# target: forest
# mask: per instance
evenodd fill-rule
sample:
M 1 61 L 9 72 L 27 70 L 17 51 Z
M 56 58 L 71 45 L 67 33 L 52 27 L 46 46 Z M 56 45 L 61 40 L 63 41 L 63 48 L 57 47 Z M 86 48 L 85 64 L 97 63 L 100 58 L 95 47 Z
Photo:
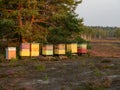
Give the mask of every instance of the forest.
M 118 27 L 110 27 L 96 26 L 85 26 L 85 28 L 82 33 L 82 37 L 87 40 L 91 40 L 100 39 L 120 39 L 120 28 Z

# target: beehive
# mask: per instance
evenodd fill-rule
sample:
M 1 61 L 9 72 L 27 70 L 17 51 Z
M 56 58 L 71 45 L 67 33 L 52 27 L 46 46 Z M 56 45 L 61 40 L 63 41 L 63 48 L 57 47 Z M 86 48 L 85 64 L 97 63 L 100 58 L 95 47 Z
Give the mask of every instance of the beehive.
M 69 52 L 69 51 L 73 54 L 77 53 L 77 43 L 69 43 L 71 44 L 67 44 L 67 52 Z
M 58 44 L 54 45 L 54 54 L 57 55 L 65 55 L 65 44 Z
M 40 47 L 39 43 L 31 43 L 31 56 L 39 56 L 40 52 Z
M 42 48 L 42 55 L 53 55 L 53 45 L 51 44 L 45 44 L 47 45 L 43 45 Z
M 16 59 L 16 47 L 9 47 L 7 48 L 6 49 L 6 59 L 12 59 L 12 58 Z
M 20 56 L 25 57 L 23 56 L 27 57 L 25 56 L 30 56 L 30 43 L 22 43 L 20 47 Z
M 78 54 L 86 54 L 87 52 L 87 44 L 85 43 L 83 44 L 78 44 Z

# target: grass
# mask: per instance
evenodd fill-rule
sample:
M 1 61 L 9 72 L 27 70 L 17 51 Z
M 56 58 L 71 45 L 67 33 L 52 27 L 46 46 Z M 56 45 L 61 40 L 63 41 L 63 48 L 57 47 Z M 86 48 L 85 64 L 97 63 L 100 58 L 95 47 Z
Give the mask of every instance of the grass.
M 102 60 L 101 63 L 111 63 L 113 61 L 109 60 Z
M 93 71 L 94 75 L 98 77 L 101 76 L 102 76 L 102 74 L 98 68 L 95 68 Z
M 45 75 L 44 79 L 46 82 L 49 78 L 48 75 Z
M 60 58 L 57 56 L 53 57 L 49 60 L 54 61 L 58 61 Z
M 41 65 L 36 65 L 35 68 L 36 70 L 41 71 L 45 71 L 46 70 L 46 66 L 43 64 L 39 64 Z
M 81 63 L 83 67 L 87 65 L 86 61 L 84 60 L 83 59 Z
M 92 68 L 96 68 L 95 65 L 95 64 L 92 60 L 90 63 L 89 61 L 89 66 Z
M 72 54 L 71 51 L 67 51 L 66 54 L 67 57 L 72 58 Z
M 105 89 L 101 86 L 96 86 L 86 85 L 85 88 L 85 90 L 103 90 Z M 83 90 L 84 90 L 84 89 L 83 88 Z
M 10 61 L 10 63 L 15 63 L 19 60 L 17 58 L 15 59 L 16 58 L 11 58 Z
M 111 69 L 115 67 L 111 65 L 110 65 L 106 65 L 105 64 L 104 69 Z
M 32 60 L 37 60 L 37 58 L 32 58 L 34 57 L 30 58 Z

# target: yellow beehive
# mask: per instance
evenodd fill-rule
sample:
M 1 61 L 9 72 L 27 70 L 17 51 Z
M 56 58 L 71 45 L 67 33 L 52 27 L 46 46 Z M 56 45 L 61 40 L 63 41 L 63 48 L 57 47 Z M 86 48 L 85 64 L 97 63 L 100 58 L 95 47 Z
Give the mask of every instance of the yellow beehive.
M 70 53 L 77 53 L 77 43 L 70 43 L 72 44 L 67 44 L 67 52 L 70 51 L 72 52 Z
M 22 57 L 26 56 L 30 56 L 30 50 L 26 49 L 22 49 L 20 52 L 20 56 L 24 56 Z
M 21 45 L 20 52 L 20 56 L 24 57 L 25 56 L 30 56 L 30 43 L 22 43 Z
M 31 46 L 31 56 L 39 56 L 40 52 L 39 54 L 40 48 L 39 43 L 32 43 Z
M 42 48 L 42 55 L 53 55 L 53 45 L 43 45 Z
M 42 50 L 42 55 L 53 55 L 53 50 Z
M 60 50 L 56 49 L 54 52 L 54 54 L 59 54 L 57 55 L 65 54 L 65 50 Z
M 54 54 L 60 55 L 64 55 L 65 53 L 65 44 L 58 44 L 54 46 Z

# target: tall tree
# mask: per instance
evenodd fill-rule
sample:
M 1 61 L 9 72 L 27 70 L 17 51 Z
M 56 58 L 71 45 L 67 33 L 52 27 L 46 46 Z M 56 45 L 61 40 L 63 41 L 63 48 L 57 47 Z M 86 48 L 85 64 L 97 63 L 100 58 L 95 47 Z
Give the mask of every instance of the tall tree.
M 56 26 L 54 27 L 50 27 L 49 29 L 50 31 L 48 35 L 48 42 L 57 43 L 62 43 L 73 42 L 75 38 L 79 35 L 82 30 L 83 24 L 82 25 L 83 20 L 76 17 L 77 16 L 71 13 L 67 13 L 69 14 L 65 14 L 67 15 L 63 17 L 58 19 L 53 20 L 53 23 L 54 21 Z
M 28 42 L 29 41 L 41 41 L 39 42 L 47 41 L 47 39 L 46 38 L 49 31 L 48 31 L 50 27 L 57 27 L 58 25 L 59 19 L 60 21 L 59 26 L 65 26 L 61 23 L 66 23 L 64 22 L 63 22 L 63 18 L 65 18 L 66 17 L 68 13 L 74 13 L 74 11 L 76 7 L 81 1 L 82 0 L 0 0 L 0 25 L 1 29 L 0 30 L 5 37 L 13 38 L 14 37 L 19 36 L 20 40 L 20 41 L 24 40 Z M 69 27 L 65 27 L 69 29 L 71 28 Z
M 44 31 L 45 34 L 46 27 L 45 29 L 44 26 L 39 25 L 39 23 L 43 23 L 47 20 L 47 16 L 44 16 L 46 15 L 42 13 L 46 11 L 45 10 L 44 3 L 41 4 L 41 1 L 37 0 L 1 0 L 2 4 L 0 10 L 1 10 L 1 14 L 2 14 L 0 18 L 1 18 L 1 22 L 0 24 L 7 25 L 9 25 L 10 23 L 11 29 L 14 31 L 10 33 L 7 33 L 12 35 L 10 36 L 14 36 L 16 34 L 21 37 L 23 41 L 24 38 L 26 41 L 32 40 L 32 37 L 36 38 L 37 33 L 42 34 L 39 32 Z M 3 29 L 5 28 L 1 29 L 2 30 L 6 31 L 7 29 L 10 30 L 9 28 L 5 29 L 5 30 Z M 37 30 L 33 30 L 35 29 L 37 28 Z M 43 37 L 42 39 L 44 39 Z M 40 9 L 41 8 L 43 9 Z
M 118 28 L 115 32 L 115 37 L 119 39 L 120 39 L 120 28 Z

